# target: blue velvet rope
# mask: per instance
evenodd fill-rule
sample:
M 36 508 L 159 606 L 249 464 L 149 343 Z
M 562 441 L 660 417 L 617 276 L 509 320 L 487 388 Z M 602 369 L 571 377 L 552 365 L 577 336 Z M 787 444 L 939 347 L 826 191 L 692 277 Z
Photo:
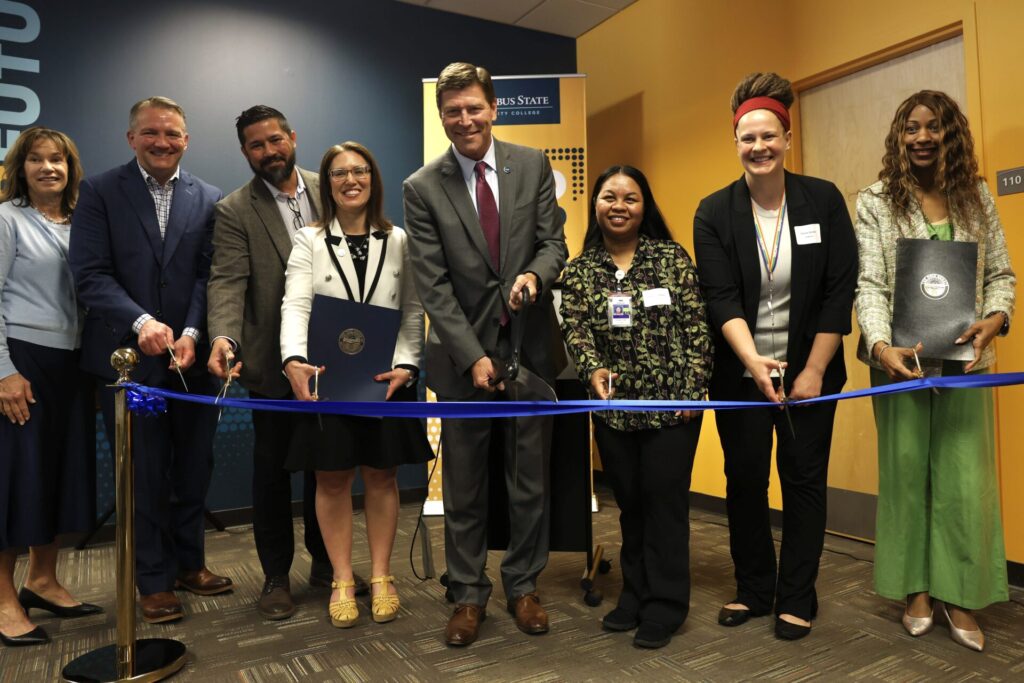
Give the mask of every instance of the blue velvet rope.
M 127 383 L 129 400 L 136 391 L 148 398 L 176 400 L 249 410 L 265 410 L 289 412 L 337 414 L 373 417 L 396 417 L 489 418 L 565 414 L 609 410 L 641 412 L 688 410 L 724 410 L 778 407 L 766 401 L 751 402 L 739 401 L 596 400 L 538 401 L 430 402 L 307 402 L 294 400 L 217 398 L 211 396 L 181 393 L 132 383 Z M 927 389 L 981 388 L 1024 384 L 1024 373 L 984 373 L 956 376 L 923 378 L 792 402 L 793 407 L 806 405 Z

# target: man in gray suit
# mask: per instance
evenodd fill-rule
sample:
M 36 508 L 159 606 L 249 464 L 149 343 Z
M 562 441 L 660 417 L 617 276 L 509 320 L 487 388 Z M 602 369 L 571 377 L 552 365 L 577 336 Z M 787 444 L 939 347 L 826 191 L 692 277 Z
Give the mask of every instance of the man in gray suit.
M 503 396 L 505 388 L 493 359 L 511 356 L 510 318 L 520 314 L 522 296 L 536 302 L 525 310 L 521 364 L 550 383 L 565 364 L 550 289 L 565 264 L 567 253 L 551 168 L 545 156 L 537 150 L 493 140 L 491 128 L 497 117 L 497 103 L 489 72 L 467 63 L 452 63 L 441 72 L 437 85 L 437 101 L 441 122 L 453 147 L 409 177 L 404 184 L 405 222 L 415 280 L 431 326 L 425 350 L 426 382 L 441 400 L 494 400 Z M 548 417 L 486 420 L 445 419 L 442 430 L 446 560 L 449 585 L 457 605 L 444 634 L 449 645 L 468 645 L 476 639 L 492 586 L 486 575 L 488 456 L 491 437 L 504 438 L 506 482 L 509 494 L 510 540 L 500 569 L 508 607 L 521 631 L 533 634 L 546 633 L 549 620 L 536 592 L 537 577 L 547 562 L 549 529 L 548 467 L 552 420 Z
M 232 370 L 254 398 L 291 398 L 290 384 L 282 373 L 279 336 L 286 267 L 295 231 L 317 219 L 321 209 L 318 176 L 295 166 L 296 136 L 281 111 L 260 104 L 244 111 L 235 122 L 241 150 L 256 177 L 217 203 L 213 241 L 214 255 L 208 287 L 208 330 L 213 342 L 207 369 L 222 379 L 226 379 L 230 362 L 237 360 Z M 252 495 L 254 540 L 266 579 L 257 608 L 266 619 L 288 619 L 295 610 L 288 579 L 294 551 L 290 473 L 283 468 L 295 423 L 292 413 L 253 411 L 252 416 L 254 434 Z M 305 544 L 313 559 L 309 584 L 328 587 L 333 574 L 315 515 L 315 474 L 307 471 L 304 483 Z

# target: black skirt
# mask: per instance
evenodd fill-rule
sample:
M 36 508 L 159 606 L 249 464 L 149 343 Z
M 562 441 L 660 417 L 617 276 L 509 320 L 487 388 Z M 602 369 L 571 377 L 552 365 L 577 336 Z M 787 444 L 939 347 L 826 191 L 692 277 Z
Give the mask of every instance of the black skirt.
M 30 418 L 24 426 L 13 424 L 5 417 L 0 417 L 0 549 L 45 545 L 54 541 L 58 534 L 89 530 L 95 518 L 95 404 L 93 379 L 79 370 L 79 352 L 57 349 L 8 338 L 8 345 L 12 361 L 19 373 L 29 381 L 36 403 L 29 404 Z
M 373 418 L 338 415 L 320 415 L 301 413 L 296 415 L 297 422 L 284 468 L 292 471 L 311 470 L 333 471 L 348 470 L 360 465 L 378 469 L 387 469 L 401 465 L 426 463 L 434 457 L 428 441 L 423 421 L 415 418 Z M 402 388 L 395 392 L 391 401 L 417 401 L 415 386 Z

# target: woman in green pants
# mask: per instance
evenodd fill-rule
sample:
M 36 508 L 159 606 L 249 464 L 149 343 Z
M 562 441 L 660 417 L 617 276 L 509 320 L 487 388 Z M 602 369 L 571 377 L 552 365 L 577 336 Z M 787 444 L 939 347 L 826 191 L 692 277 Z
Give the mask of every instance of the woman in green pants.
M 885 597 L 907 601 L 902 623 L 913 637 L 930 631 L 936 612 L 946 616 L 952 639 L 965 647 L 982 651 L 985 639 L 971 611 L 1009 598 L 994 449 L 992 389 L 954 389 L 937 392 L 919 391 L 874 397 L 873 404 L 878 434 L 879 480 L 875 570 L 876 590 Z M 962 331 L 955 343 L 973 345 L 974 357 L 970 362 L 920 360 L 920 372 L 929 377 L 989 372 L 996 358 L 991 340 L 1007 333 L 1014 308 L 1015 276 L 1010 265 L 1003 231 L 990 192 L 980 176 L 967 120 L 948 94 L 922 90 L 901 103 L 887 137 L 880 180 L 858 194 L 856 230 L 860 259 L 856 309 L 862 335 L 857 357 L 870 365 L 872 386 L 918 377 L 915 351 L 926 357 L 928 349 L 893 347 L 891 333 L 896 244 L 898 237 L 976 242 L 978 249 L 975 322 Z

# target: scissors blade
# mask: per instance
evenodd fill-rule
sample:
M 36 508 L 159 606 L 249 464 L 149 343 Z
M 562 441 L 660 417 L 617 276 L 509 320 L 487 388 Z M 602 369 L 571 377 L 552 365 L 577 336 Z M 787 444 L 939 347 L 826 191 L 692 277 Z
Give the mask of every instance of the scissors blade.
M 519 389 L 526 390 L 522 400 L 544 400 L 553 402 L 557 402 L 557 396 L 555 390 L 544 380 L 520 364 L 517 375 L 510 383 L 516 393 L 517 398 Z
M 779 369 L 780 389 L 782 405 L 790 432 L 794 440 L 796 439 L 795 429 L 792 420 L 790 409 L 790 401 L 785 391 L 784 381 L 785 377 L 785 369 L 779 362 Z
M 170 355 L 171 360 L 174 368 L 178 374 L 181 381 L 186 392 L 189 392 L 189 390 L 178 361 L 175 355 L 173 348 L 167 343 L 167 349 Z

